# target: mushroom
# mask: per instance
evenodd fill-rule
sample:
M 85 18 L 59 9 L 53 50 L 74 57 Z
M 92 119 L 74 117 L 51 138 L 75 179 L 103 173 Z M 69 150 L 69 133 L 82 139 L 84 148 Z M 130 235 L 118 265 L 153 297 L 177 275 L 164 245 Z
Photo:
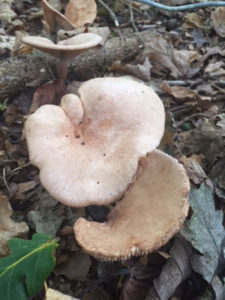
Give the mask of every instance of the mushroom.
M 132 184 L 122 200 L 116 205 L 108 216 L 107 222 L 101 223 L 88 221 L 83 218 L 79 218 L 75 224 L 74 228 L 77 241 L 84 250 L 95 257 L 105 260 L 125 260 L 131 257 L 149 253 L 159 248 L 168 242 L 178 231 L 183 223 L 188 211 L 188 204 L 189 182 L 183 167 L 177 160 L 158 150 L 155 150 L 141 160 L 140 165 L 141 170 L 136 181 Z
M 102 43 L 102 39 L 99 35 L 92 33 L 82 33 L 75 36 L 65 40 L 61 41 L 56 44 L 50 40 L 46 38 L 35 36 L 25 36 L 22 38 L 22 42 L 32 47 L 41 51 L 49 54 L 59 59 L 60 61 L 57 69 L 59 78 L 63 77 L 65 80 L 67 73 L 67 69 L 66 60 L 74 57 L 86 51 L 87 49 L 95 47 Z
M 54 198 L 69 206 L 105 205 L 121 198 L 131 182 L 135 180 L 139 160 L 158 146 L 164 131 L 164 107 L 156 93 L 150 88 L 135 81 L 122 78 L 109 78 L 98 78 L 90 80 L 81 85 L 79 92 L 80 97 L 70 94 L 63 97 L 61 107 L 53 105 L 44 105 L 28 118 L 25 124 L 25 132 L 31 162 L 40 169 L 40 179 L 43 185 Z

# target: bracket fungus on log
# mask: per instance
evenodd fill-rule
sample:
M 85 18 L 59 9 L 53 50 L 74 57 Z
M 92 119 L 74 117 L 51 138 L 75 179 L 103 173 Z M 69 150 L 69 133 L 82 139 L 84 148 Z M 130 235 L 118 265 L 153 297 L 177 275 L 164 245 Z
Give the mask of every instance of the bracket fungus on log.
M 116 204 L 112 211 L 108 216 L 107 222 L 101 223 L 88 221 L 83 218 L 78 219 L 74 227 L 76 239 L 80 245 L 85 251 L 99 259 L 108 260 L 126 260 L 132 256 L 136 256 L 151 252 L 159 248 L 165 244 L 177 233 L 184 221 L 188 212 L 188 206 L 189 180 L 182 165 L 175 159 L 158 150 L 154 150 L 140 161 L 140 166 L 141 170 L 136 180 L 130 187 L 121 201 Z
M 30 158 L 31 162 L 40 169 L 40 178 L 43 185 L 54 198 L 69 206 L 105 205 L 121 198 L 129 186 L 135 179 L 139 160 L 158 146 L 164 131 L 165 114 L 163 104 L 155 92 L 150 88 L 135 81 L 122 78 L 98 78 L 90 80 L 81 85 L 79 92 L 80 97 L 70 94 L 63 97 L 61 107 L 53 105 L 44 105 L 28 118 L 25 124 L 25 135 L 27 140 Z

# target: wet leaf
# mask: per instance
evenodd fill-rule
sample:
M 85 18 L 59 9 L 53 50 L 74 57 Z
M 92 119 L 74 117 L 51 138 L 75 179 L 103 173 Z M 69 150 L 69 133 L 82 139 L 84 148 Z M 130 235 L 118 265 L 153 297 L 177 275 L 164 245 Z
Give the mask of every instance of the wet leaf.
M 222 243 L 225 237 L 225 232 L 224 228 L 222 224 L 223 220 L 223 214 L 221 210 L 216 211 L 214 201 L 213 195 L 211 189 L 203 183 L 199 189 L 192 188 L 190 194 L 189 199 L 190 205 L 193 210 L 193 214 L 190 220 L 186 220 L 181 230 L 183 237 L 191 243 L 194 248 L 200 252 L 201 256 L 196 254 L 191 257 L 191 263 L 192 267 L 196 272 L 201 274 L 207 282 L 211 282 L 216 270 L 219 260 L 221 253 Z
M 55 263 L 55 259 L 52 255 L 53 250 L 58 246 L 55 240 L 51 240 L 49 236 L 38 234 L 33 234 L 32 240 L 12 239 L 8 242 L 11 251 L 10 256 L 0 259 L 0 291 L 1 295 L 4 295 L 5 299 L 12 300 L 18 299 L 19 300 L 27 300 L 28 296 L 32 296 L 36 294 L 42 286 L 44 282 L 54 268 Z

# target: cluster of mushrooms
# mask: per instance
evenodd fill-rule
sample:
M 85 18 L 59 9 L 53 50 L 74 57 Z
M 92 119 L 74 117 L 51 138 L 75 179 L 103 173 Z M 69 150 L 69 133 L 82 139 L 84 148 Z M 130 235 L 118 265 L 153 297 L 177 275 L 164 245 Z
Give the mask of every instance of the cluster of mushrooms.
M 159 248 L 175 235 L 185 220 L 188 210 L 189 181 L 182 165 L 175 159 L 156 149 L 164 133 L 165 114 L 163 105 L 160 99 L 152 89 L 143 84 L 130 79 L 107 77 L 92 79 L 82 84 L 78 91 L 78 95 L 66 94 L 61 100 L 60 106 L 52 105 L 43 105 L 27 118 L 24 131 L 28 146 L 30 161 L 40 169 L 40 179 L 42 184 L 53 197 L 64 204 L 73 207 L 82 207 L 90 205 L 107 205 L 111 203 L 116 203 L 109 215 L 106 222 L 101 223 L 88 221 L 83 218 L 78 219 L 74 227 L 76 239 L 84 250 L 95 257 L 106 260 L 125 260 L 131 257 L 151 252 Z M 83 33 L 56 44 L 46 38 L 38 37 L 24 37 L 23 42 L 37 49 L 52 55 L 64 61 L 100 44 L 103 38 L 93 33 Z M 49 8 L 46 0 L 41 0 L 45 15 Z M 55 18 L 62 17 L 56 14 L 52 20 L 53 28 Z
M 74 227 L 76 239 L 85 251 L 98 258 L 108 260 L 120 260 L 150 252 L 164 245 L 180 228 L 188 212 L 188 202 L 189 182 L 182 165 L 175 159 L 156 149 L 163 135 L 165 114 L 162 102 L 153 90 L 145 85 L 129 79 L 108 77 L 109 78 L 96 78 L 83 83 L 79 89 L 79 96 L 72 94 L 67 94 L 62 98 L 60 106 L 52 105 L 44 105 L 37 109 L 28 119 L 25 124 L 25 134 L 29 151 L 30 161 L 40 169 L 40 179 L 43 185 L 54 198 L 68 206 L 75 207 L 81 207 L 89 205 L 106 205 L 115 201 L 116 204 L 107 218 L 107 222 L 101 223 L 88 221 L 83 218 L 78 219 Z

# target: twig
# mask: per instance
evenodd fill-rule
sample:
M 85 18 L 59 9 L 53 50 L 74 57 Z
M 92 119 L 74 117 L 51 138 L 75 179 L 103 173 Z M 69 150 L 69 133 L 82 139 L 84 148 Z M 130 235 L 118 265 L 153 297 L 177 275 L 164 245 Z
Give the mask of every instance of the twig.
M 6 176 L 6 168 L 3 168 L 3 181 L 8 191 L 10 191 L 10 188 L 7 181 Z
M 189 4 L 180 6 L 172 7 L 174 6 L 169 6 L 157 3 L 153 1 L 149 0 L 136 0 L 134 1 L 139 2 L 156 8 L 164 10 L 173 11 L 183 11 L 195 9 L 204 8 L 208 7 L 225 6 L 225 1 L 213 1 L 197 3 L 193 4 Z
M 110 15 L 111 19 L 113 20 L 116 27 L 120 26 L 119 25 L 119 22 L 115 14 L 110 8 L 107 4 L 105 4 L 103 0 L 98 0 L 98 1 L 100 4 L 101 5 L 107 10 Z
M 139 31 L 134 21 L 134 17 L 132 5 L 130 0 L 127 0 L 127 2 L 129 10 L 130 16 L 130 20 L 129 20 L 135 32 L 138 32 Z

